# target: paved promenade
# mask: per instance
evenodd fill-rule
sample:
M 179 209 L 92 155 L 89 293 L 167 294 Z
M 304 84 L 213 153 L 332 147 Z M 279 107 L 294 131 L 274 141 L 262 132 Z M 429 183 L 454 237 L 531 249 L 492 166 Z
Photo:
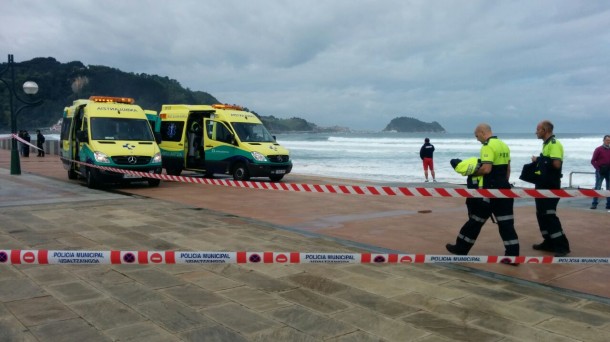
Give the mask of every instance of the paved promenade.
M 523 265 L 516 267 L 501 265 L 244 265 L 0 265 L 0 341 L 477 341 L 607 341 L 610 334 L 610 306 L 608 285 L 610 266 L 574 265 Z M 444 243 L 451 242 L 466 217 L 462 199 L 444 199 L 293 193 L 163 182 L 159 188 L 137 185 L 115 188 L 110 192 L 87 189 L 82 181 L 69 181 L 56 156 L 23 159 L 21 176 L 8 175 L 8 151 L 0 150 L 0 249 L 299 251 L 345 252 L 380 251 L 445 254 Z M 559 214 L 572 243 L 573 256 L 606 256 L 609 250 L 610 212 L 587 210 L 589 199 L 562 200 Z M 524 255 L 543 255 L 529 247 L 539 239 L 531 201 L 518 200 L 516 225 Z M 496 227 L 488 222 L 472 254 L 485 255 L 501 254 L 501 244 Z M 333 180 L 289 175 L 285 182 L 317 184 Z

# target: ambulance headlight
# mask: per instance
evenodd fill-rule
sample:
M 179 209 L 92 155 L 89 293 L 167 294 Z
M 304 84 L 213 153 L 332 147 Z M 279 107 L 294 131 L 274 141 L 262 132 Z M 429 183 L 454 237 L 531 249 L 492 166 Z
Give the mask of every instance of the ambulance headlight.
M 267 160 L 265 156 L 263 154 L 253 151 L 255 152 L 251 152 L 252 155 L 255 160 L 258 161 L 263 162 Z
M 105 154 L 101 152 L 95 150 L 94 155 L 96 162 L 101 163 L 109 163 L 111 162 L 109 157 Z
M 152 161 L 154 163 L 161 163 L 162 159 L 161 154 L 159 153 L 157 153 L 153 156 Z

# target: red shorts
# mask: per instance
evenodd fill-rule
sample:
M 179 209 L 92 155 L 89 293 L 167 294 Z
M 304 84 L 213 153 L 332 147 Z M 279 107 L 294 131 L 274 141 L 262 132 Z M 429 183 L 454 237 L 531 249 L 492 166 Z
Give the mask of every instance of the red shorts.
M 429 169 L 433 171 L 434 170 L 434 166 L 433 159 L 431 158 L 424 158 L 423 161 L 423 167 L 426 172 Z

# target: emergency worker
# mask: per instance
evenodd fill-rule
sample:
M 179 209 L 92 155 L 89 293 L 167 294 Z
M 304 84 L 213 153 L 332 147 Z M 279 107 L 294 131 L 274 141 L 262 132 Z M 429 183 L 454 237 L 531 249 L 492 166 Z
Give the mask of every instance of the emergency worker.
M 467 176 L 467 188 L 472 189 L 477 189 L 482 186 L 483 180 L 483 176 L 472 176 L 478 169 L 481 166 L 480 159 L 476 157 L 473 157 L 462 161 L 461 159 L 453 159 L 449 162 L 455 171 L 463 176 Z M 478 221 L 489 212 L 489 201 L 485 198 L 466 198 L 466 204 L 469 221 L 464 225 L 462 229 Z M 456 245 L 460 245 L 464 242 L 469 242 L 464 240 L 465 236 L 460 232 Z
M 531 161 L 537 164 L 535 175 L 537 175 L 535 186 L 536 189 L 560 189 L 561 185 L 563 154 L 563 146 L 555 137 L 553 133 L 554 126 L 550 121 L 544 120 L 537 125 L 536 134 L 539 139 L 543 140 L 543 144 L 542 153 L 537 157 L 533 156 Z M 532 245 L 533 249 L 538 250 L 553 252 L 556 257 L 562 257 L 570 253 L 569 242 L 564 232 L 560 221 L 556 214 L 559 198 L 536 198 L 536 215 L 539 227 L 543 240 L 541 243 Z
M 189 147 L 188 152 L 189 162 L 193 163 L 200 158 L 199 150 L 200 150 L 203 135 L 201 125 L 197 121 L 193 121 L 189 129 L 188 136 L 188 141 Z
M 505 256 L 519 256 L 519 246 L 518 237 L 514 227 L 513 204 L 515 199 L 509 198 L 482 198 L 472 204 L 469 220 L 460 231 L 455 245 L 447 244 L 446 247 L 449 252 L 459 255 L 467 255 L 474 244 L 485 222 L 493 214 L 498 222 L 499 232 L 505 248 Z M 488 124 L 481 123 L 476 128 L 474 133 L 478 141 L 482 143 L 480 155 L 480 167 L 473 172 L 471 178 L 478 180 L 478 188 L 491 189 L 511 189 L 509 181 L 510 173 L 510 150 L 505 143 L 493 135 L 491 128 Z M 506 262 L 513 265 L 519 264 Z

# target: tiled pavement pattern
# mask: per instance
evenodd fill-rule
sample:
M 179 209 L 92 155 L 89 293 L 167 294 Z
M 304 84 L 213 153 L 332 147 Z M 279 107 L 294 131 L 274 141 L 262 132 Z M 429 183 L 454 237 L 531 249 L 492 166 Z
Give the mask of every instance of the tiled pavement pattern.
M 0 341 L 422 341 L 608 341 L 610 334 L 610 305 L 531 283 L 519 283 L 484 277 L 456 267 L 439 265 L 118 265 L 108 266 L 0 265 Z M 88 190 L 80 185 L 67 184 L 61 187 L 68 193 L 48 203 L 29 203 L 23 199 L 19 206 L 0 205 L 0 239 L 3 249 L 172 250 L 242 250 L 359 252 L 335 240 L 305 236 L 252 221 L 248 219 L 173 202 L 129 197 Z M 79 187 L 82 198 L 68 202 L 70 187 Z M 11 191 L 5 177 L 0 184 L 0 191 Z M 22 175 L 19 181 L 31 180 L 35 184 L 36 176 Z

